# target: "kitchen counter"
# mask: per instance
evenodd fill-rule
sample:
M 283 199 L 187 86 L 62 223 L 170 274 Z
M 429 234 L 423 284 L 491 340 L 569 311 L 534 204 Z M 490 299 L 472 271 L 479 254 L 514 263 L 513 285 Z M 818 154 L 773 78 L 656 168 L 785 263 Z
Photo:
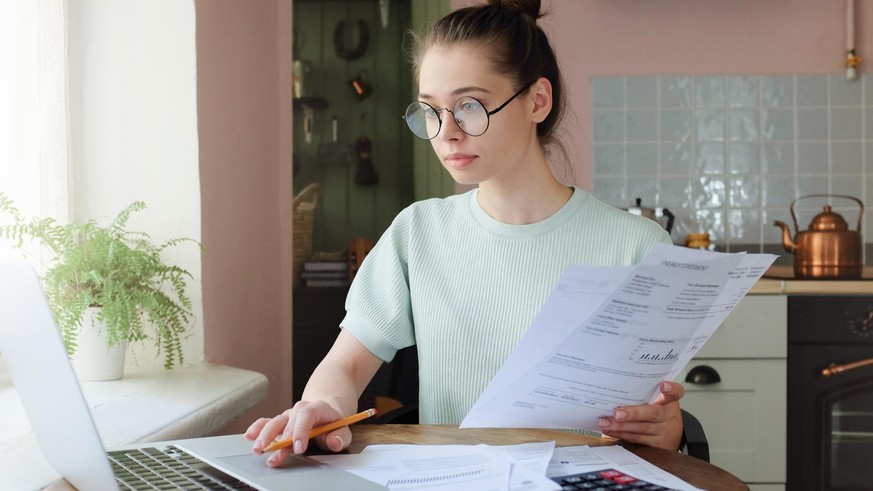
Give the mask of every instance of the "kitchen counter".
M 757 282 L 749 292 L 750 295 L 758 294 L 809 295 L 819 294 L 824 295 L 873 295 L 873 267 L 865 267 L 861 279 L 853 280 L 819 280 L 793 279 L 793 266 L 776 265 L 770 268 L 761 280 Z

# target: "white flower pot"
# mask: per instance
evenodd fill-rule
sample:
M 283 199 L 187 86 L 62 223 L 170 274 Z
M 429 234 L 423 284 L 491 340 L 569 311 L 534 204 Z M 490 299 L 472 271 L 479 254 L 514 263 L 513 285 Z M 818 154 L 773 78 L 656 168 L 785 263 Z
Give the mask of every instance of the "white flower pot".
M 122 379 L 123 374 L 127 342 L 112 346 L 108 346 L 108 334 L 105 326 L 96 316 L 100 308 L 88 308 L 84 315 L 81 330 L 76 338 L 77 346 L 76 352 L 71 356 L 71 363 L 80 381 L 101 381 Z

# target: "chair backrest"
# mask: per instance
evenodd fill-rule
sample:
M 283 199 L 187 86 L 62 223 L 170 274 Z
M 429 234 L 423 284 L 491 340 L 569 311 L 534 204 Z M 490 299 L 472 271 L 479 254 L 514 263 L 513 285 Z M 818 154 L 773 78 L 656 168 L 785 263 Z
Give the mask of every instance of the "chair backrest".
M 702 425 L 698 419 L 692 414 L 682 408 L 683 428 L 683 446 L 685 451 L 689 455 L 710 463 L 710 458 L 709 445 Z

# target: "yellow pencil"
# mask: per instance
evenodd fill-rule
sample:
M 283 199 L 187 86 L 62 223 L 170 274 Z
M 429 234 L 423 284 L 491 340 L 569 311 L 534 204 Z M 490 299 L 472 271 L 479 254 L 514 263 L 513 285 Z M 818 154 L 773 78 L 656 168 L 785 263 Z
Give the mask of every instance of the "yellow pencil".
M 349 425 L 373 416 L 377 413 L 375 407 L 361 412 L 312 429 L 307 437 L 311 439 L 314 437 L 341 427 Z M 287 439 L 285 440 L 279 440 L 275 441 L 263 449 L 264 452 L 270 452 L 284 448 L 293 445 L 293 439 Z

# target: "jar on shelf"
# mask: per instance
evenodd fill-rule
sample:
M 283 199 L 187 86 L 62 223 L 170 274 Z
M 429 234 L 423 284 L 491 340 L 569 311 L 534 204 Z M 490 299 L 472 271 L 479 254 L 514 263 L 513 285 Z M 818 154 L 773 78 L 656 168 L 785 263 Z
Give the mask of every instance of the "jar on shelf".
M 703 232 L 701 233 L 688 233 L 685 242 L 685 246 L 691 248 L 708 249 L 710 245 L 710 237 L 708 232 Z

